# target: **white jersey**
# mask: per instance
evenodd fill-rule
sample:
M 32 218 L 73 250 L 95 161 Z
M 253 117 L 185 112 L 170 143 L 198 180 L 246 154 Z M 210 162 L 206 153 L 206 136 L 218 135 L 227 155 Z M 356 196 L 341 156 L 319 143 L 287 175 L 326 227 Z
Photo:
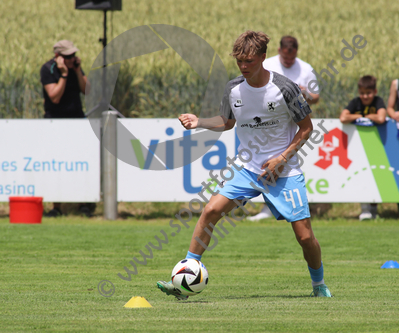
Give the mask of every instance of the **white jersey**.
M 294 137 L 298 127 L 295 123 L 304 119 L 311 111 L 298 86 L 286 77 L 271 71 L 269 81 L 264 87 L 256 88 L 249 85 L 242 75 L 227 83 L 220 108 L 221 115 L 229 119 L 236 119 L 237 135 L 240 141 L 240 145 L 238 149 L 241 161 L 245 168 L 257 174 L 261 174 L 265 170 L 261 169 L 262 165 L 270 159 L 277 157 L 287 149 Z M 280 177 L 287 177 L 302 174 L 296 154 L 289 161 L 290 168 L 286 167 Z
M 263 67 L 267 70 L 276 72 L 285 76 L 297 84 L 306 88 L 309 93 L 309 82 L 313 80 L 317 83 L 317 76 L 313 73 L 313 69 L 311 65 L 298 58 L 295 58 L 295 62 L 291 67 L 287 68 L 282 65 L 279 58 L 279 54 L 270 58 L 265 59 L 263 63 Z M 312 92 L 315 91 L 319 92 L 319 88 L 317 84 L 316 85 L 312 84 L 310 87 L 312 88 Z

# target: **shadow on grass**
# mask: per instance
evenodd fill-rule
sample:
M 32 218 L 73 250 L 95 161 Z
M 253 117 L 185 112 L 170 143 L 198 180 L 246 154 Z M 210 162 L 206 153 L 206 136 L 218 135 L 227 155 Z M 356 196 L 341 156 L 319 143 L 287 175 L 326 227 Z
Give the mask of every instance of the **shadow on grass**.
M 164 219 L 167 218 L 171 219 L 175 219 L 175 215 L 178 214 L 179 211 L 168 213 L 169 212 L 160 211 L 156 211 L 140 214 L 133 214 L 129 212 L 125 211 L 121 211 L 123 212 L 119 212 L 118 216 L 123 219 L 127 219 L 132 218 L 140 220 Z M 185 213 L 180 215 L 183 219 L 187 219 L 189 214 Z M 201 215 L 193 212 L 192 216 L 194 217 L 198 217 Z
M 187 219 L 188 217 L 189 204 L 184 202 L 141 202 L 131 203 L 123 202 L 118 204 L 119 217 L 123 219 L 127 219 L 132 218 L 141 220 L 160 219 L 164 218 L 171 219 L 176 219 L 175 215 L 178 214 L 184 219 Z M 236 211 L 236 215 L 238 216 L 245 215 L 241 208 Z M 192 216 L 196 219 L 200 217 L 201 213 L 196 213 L 192 212 Z M 195 210 L 199 210 L 199 204 L 193 204 Z M 257 211 L 252 208 L 251 214 L 255 214 Z M 258 205 L 259 209 L 260 211 L 260 205 Z M 205 204 L 202 206 L 205 207 Z
M 188 216 L 184 210 L 189 208 L 188 203 L 178 202 L 157 202 L 153 203 L 149 202 L 138 202 L 134 203 L 118 203 L 118 209 L 120 218 L 125 219 L 133 218 L 142 220 L 159 219 L 175 219 L 175 215 L 183 208 L 182 218 L 187 218 Z M 318 220 L 320 219 L 333 221 L 342 219 L 357 220 L 361 211 L 359 203 L 332 203 L 334 204 L 325 203 L 321 204 L 311 203 L 310 207 L 312 219 Z M 383 203 L 378 205 L 378 214 L 381 219 L 394 219 L 399 217 L 397 204 L 393 203 Z M 246 207 L 250 213 L 248 216 L 256 215 L 264 205 L 260 203 L 256 203 L 254 207 Z M 248 215 L 240 209 L 236 212 L 237 216 Z M 193 218 L 197 218 L 201 215 L 198 213 L 193 213 Z M 266 219 L 265 222 L 275 221 L 274 216 L 270 219 Z
M 319 206 L 322 204 L 310 204 L 311 212 L 312 219 L 316 219 L 330 220 L 332 221 L 341 219 L 354 220 L 359 220 L 359 216 L 361 212 L 361 207 L 359 203 L 335 203 L 331 204 L 328 204 L 324 206 Z M 379 203 L 378 206 L 378 214 L 380 219 L 397 219 L 399 216 L 399 209 L 398 204 L 394 203 Z M 325 209 L 319 209 L 319 207 L 327 208 Z
M 254 299 L 263 299 L 272 298 L 285 298 L 289 299 L 302 298 L 312 298 L 308 295 L 293 296 L 291 295 L 249 295 L 247 296 L 228 296 L 224 297 L 224 299 L 233 300 Z M 200 304 L 203 303 L 205 304 L 210 303 L 214 303 L 214 301 L 210 301 L 198 300 L 199 301 L 193 300 L 187 300 L 185 301 L 178 301 L 179 304 L 185 304 L 189 303 L 191 304 L 196 303 Z
M 132 218 L 141 220 L 160 219 L 165 218 L 174 219 L 175 215 L 179 213 L 180 209 L 184 208 L 188 208 L 188 204 L 175 202 L 171 203 L 159 202 L 140 202 L 130 203 L 124 202 L 118 204 L 119 217 L 123 219 L 127 219 Z M 188 216 L 185 212 L 182 216 L 184 219 Z M 200 214 L 193 214 L 194 217 Z
M 385 209 L 379 213 L 380 218 L 395 219 L 399 218 L 399 212 L 394 210 L 395 209 Z
M 310 296 L 308 295 L 293 296 L 291 295 L 249 295 L 247 296 L 227 296 L 224 298 L 229 299 L 243 299 L 270 298 L 310 298 Z

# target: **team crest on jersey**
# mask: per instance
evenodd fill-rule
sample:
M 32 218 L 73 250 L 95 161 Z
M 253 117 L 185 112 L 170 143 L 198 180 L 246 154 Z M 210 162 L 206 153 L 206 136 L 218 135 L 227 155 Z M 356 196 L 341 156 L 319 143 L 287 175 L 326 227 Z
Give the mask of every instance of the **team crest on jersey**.
M 297 99 L 299 106 L 301 109 L 308 104 L 307 103 L 307 102 L 304 97 L 302 93 L 300 93 L 297 97 Z
M 267 111 L 269 112 L 273 112 L 275 111 L 276 103 L 274 102 L 267 102 L 268 107 Z

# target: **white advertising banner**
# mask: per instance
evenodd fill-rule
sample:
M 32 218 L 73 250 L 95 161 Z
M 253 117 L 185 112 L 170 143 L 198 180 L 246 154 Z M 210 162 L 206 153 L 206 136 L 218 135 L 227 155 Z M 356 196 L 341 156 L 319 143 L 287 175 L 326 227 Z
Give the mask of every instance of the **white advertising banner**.
M 203 190 L 202 182 L 213 182 L 210 187 L 214 188 L 216 183 L 211 180 L 210 170 L 220 178 L 220 171 L 228 165 L 227 157 L 233 158 L 236 154 L 239 142 L 234 129 L 223 133 L 217 140 L 208 140 L 204 137 L 199 138 L 193 135 L 195 131 L 186 131 L 177 119 L 123 119 L 119 122 L 137 138 L 129 141 L 118 134 L 118 151 L 123 149 L 125 154 L 129 150 L 135 163 L 126 163 L 118 160 L 118 201 L 179 201 L 186 202 L 195 198 L 201 200 L 199 192 L 209 197 L 211 192 Z M 315 131 L 312 137 L 299 153 L 303 161 L 302 169 L 305 175 L 309 202 L 399 202 L 399 143 L 396 124 L 390 120 L 381 126 L 363 127 L 352 125 L 342 125 L 338 119 L 312 119 Z M 161 170 L 154 170 L 153 163 L 183 159 L 189 160 L 196 150 L 211 144 L 211 149 L 196 160 L 181 167 L 168 167 L 166 162 Z M 253 201 L 263 201 L 260 196 Z M 167 147 L 156 151 L 156 147 Z
M 100 200 L 100 143 L 93 130 L 100 131 L 100 120 L 91 120 L 93 129 L 88 119 L 18 119 L 6 120 L 2 119 L 0 125 L 0 202 L 6 202 L 10 196 L 32 196 L 43 197 L 43 201 L 52 202 L 96 202 Z
M 227 165 L 226 156 L 235 157 L 235 130 L 224 132 L 216 142 L 203 135 L 200 139 L 186 134 L 196 134 L 195 130 L 191 131 L 186 131 L 177 119 L 120 119 L 120 123 L 136 137 L 139 138 L 141 144 L 147 147 L 151 147 L 155 154 L 160 154 L 159 159 L 152 154 L 150 149 L 141 148 L 145 164 L 141 169 L 118 159 L 118 201 L 157 201 L 161 202 L 176 201 L 189 201 L 193 198 L 198 198 L 197 194 L 202 188 L 201 182 L 206 181 L 210 178 L 209 173 L 212 169 L 219 173 L 222 168 Z M 158 160 L 165 161 L 167 157 L 163 154 L 169 154 L 170 159 L 176 161 L 195 156 L 197 151 L 213 145 L 209 151 L 195 161 L 178 168 L 169 168 L 165 166 L 162 170 L 154 170 L 154 165 Z M 121 142 L 122 138 L 118 129 L 118 154 L 123 149 L 131 149 L 131 154 L 137 158 L 139 152 L 135 149 L 130 141 L 127 146 Z M 162 150 L 158 153 L 156 145 L 166 141 L 173 143 L 173 148 L 168 150 L 168 148 Z M 205 196 L 210 197 L 210 194 L 205 191 Z

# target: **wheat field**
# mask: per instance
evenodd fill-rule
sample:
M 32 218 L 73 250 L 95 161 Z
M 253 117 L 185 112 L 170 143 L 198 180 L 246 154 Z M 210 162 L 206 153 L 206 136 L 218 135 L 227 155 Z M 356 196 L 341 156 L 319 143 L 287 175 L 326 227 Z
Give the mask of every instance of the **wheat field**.
M 374 1 L 327 1 L 317 0 L 302 2 L 290 0 L 282 1 L 255 1 L 221 0 L 217 1 L 169 0 L 135 1 L 125 0 L 122 4 L 122 11 L 108 12 L 108 41 L 129 29 L 143 25 L 166 24 L 183 28 L 196 34 L 208 42 L 220 56 L 231 78 L 239 74 L 234 61 L 229 55 L 234 41 L 245 30 L 265 31 L 271 38 L 267 56 L 276 55 L 280 37 L 289 34 L 296 36 L 299 41 L 299 58 L 309 62 L 318 73 L 334 59 L 339 72 L 321 93 L 321 100 L 314 108 L 315 115 L 322 117 L 337 117 L 340 111 L 356 92 L 356 82 L 361 75 L 371 74 L 377 76 L 379 95 L 387 100 L 390 82 L 399 76 L 397 51 L 395 42 L 399 32 L 399 3 L 386 0 Z M 51 0 L 32 1 L 12 0 L 2 0 L 0 16 L 0 117 L 41 117 L 43 113 L 42 97 L 39 73 L 41 65 L 52 57 L 52 46 L 58 39 L 71 39 L 79 49 L 84 71 L 88 73 L 94 60 L 103 47 L 97 40 L 103 35 L 103 13 L 99 11 L 75 10 L 75 1 Z M 126 116 L 145 117 L 174 116 L 183 111 L 195 112 L 199 110 L 205 84 L 199 80 L 172 50 L 164 50 L 123 64 L 113 102 Z M 343 69 L 340 65 L 342 61 L 340 53 L 344 46 L 343 39 L 350 43 L 355 35 L 362 35 L 368 43 Z

